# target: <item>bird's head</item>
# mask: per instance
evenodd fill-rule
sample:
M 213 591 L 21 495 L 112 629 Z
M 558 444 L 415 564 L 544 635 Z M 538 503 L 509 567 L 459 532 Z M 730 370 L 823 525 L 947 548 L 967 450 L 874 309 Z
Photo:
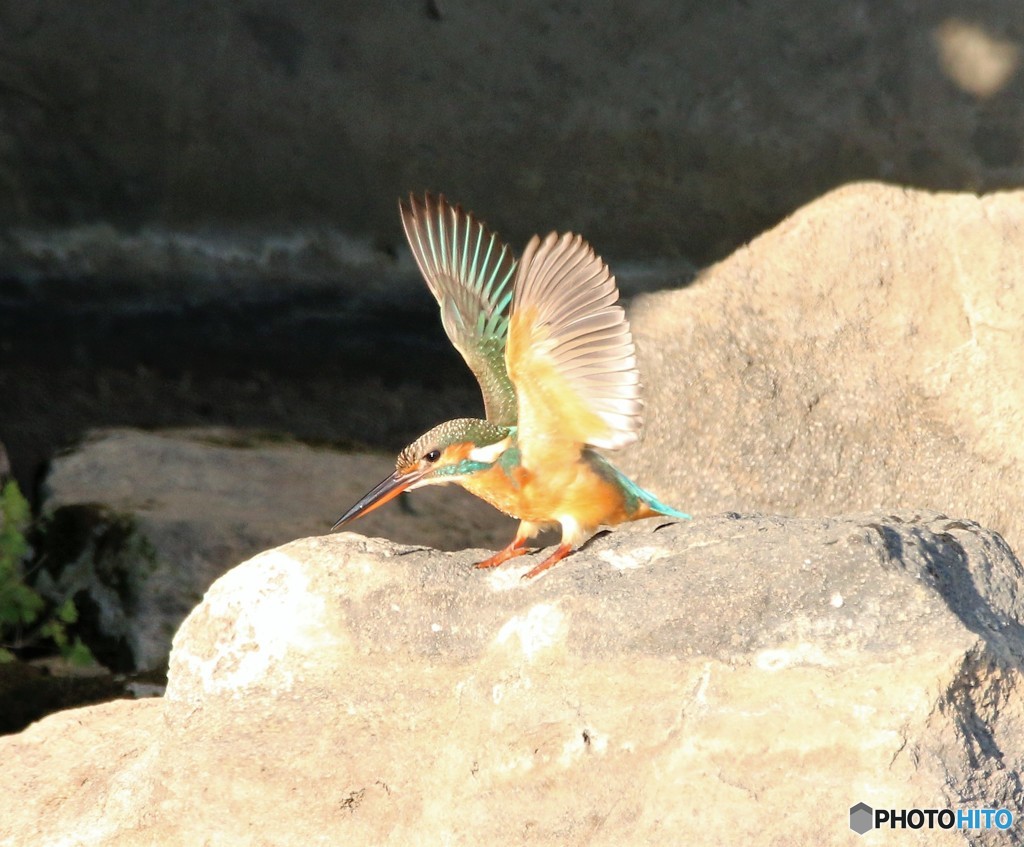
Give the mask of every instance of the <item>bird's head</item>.
M 434 427 L 400 452 L 396 461 L 396 471 L 367 493 L 334 524 L 332 531 L 388 502 L 402 492 L 433 484 L 457 483 L 492 466 L 511 443 L 511 428 L 476 419 L 456 419 Z

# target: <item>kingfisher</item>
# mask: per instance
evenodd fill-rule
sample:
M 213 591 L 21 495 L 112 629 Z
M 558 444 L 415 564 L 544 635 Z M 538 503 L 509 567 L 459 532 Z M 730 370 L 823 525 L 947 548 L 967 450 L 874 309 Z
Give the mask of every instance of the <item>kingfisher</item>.
M 522 578 L 534 578 L 570 554 L 602 527 L 655 516 L 686 519 L 690 516 L 669 506 L 628 478 L 597 450 L 617 450 L 637 441 L 642 424 L 641 386 L 633 340 L 613 274 L 585 240 L 571 233 L 532 237 L 519 261 L 487 226 L 441 196 L 426 195 L 399 202 L 401 220 L 415 260 L 440 308 L 442 325 L 480 384 L 486 417 L 452 419 L 426 432 L 398 454 L 395 472 L 374 487 L 334 524 L 332 531 L 390 501 L 400 493 L 431 485 L 455 483 L 521 522 L 511 543 L 475 566 L 488 569 L 528 552 L 526 543 L 544 528 L 561 528 L 561 544 Z

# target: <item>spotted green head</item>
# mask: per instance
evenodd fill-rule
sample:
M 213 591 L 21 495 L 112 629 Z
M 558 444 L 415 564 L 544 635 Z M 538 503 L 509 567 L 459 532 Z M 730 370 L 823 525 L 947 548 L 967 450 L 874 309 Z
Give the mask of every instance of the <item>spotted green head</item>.
M 332 531 L 386 503 L 402 492 L 433 484 L 456 482 L 491 467 L 510 444 L 512 428 L 493 424 L 483 420 L 466 418 L 448 421 L 433 428 L 402 450 L 397 457 L 395 472 L 372 489 L 336 522 Z

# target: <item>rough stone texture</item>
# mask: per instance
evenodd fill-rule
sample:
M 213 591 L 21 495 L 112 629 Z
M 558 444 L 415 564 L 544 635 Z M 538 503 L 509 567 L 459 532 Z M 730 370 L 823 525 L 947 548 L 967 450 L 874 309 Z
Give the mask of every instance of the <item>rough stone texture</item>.
M 156 434 L 129 430 L 99 432 L 76 450 L 54 460 L 45 484 L 42 518 L 48 522 L 49 549 L 47 571 L 38 587 L 57 598 L 84 592 L 75 599 L 95 627 L 94 648 L 103 661 L 120 670 L 157 667 L 165 662 L 173 633 L 213 581 L 239 560 L 300 536 L 326 532 L 341 513 L 394 468 L 393 460 L 385 456 L 349 455 L 292 443 L 246 443 L 241 434 L 218 430 Z M 429 544 L 442 549 L 505 545 L 514 533 L 515 523 L 464 491 L 432 489 L 362 519 L 358 528 L 370 535 L 385 533 L 400 542 Z
M 1024 549 L 1024 273 L 1024 191 L 988 196 L 930 194 L 874 184 L 849 186 L 819 199 L 704 274 L 689 288 L 635 299 L 630 314 L 647 391 L 644 442 L 622 464 L 686 511 L 755 510 L 786 514 L 825 515 L 854 510 L 925 508 L 966 515 L 1002 533 L 1016 551 Z
M 1022 567 L 1001 538 L 968 521 L 908 512 L 822 520 L 727 516 L 677 523 L 635 525 L 605 536 L 534 582 L 519 581 L 528 564 L 484 573 L 472 572 L 473 551 L 447 554 L 346 535 L 305 539 L 261 554 L 219 579 L 176 635 L 164 700 L 114 704 L 55 715 L 0 743 L 0 795 L 5 798 L 0 844 L 132 845 L 153 844 L 563 844 L 849 844 L 848 807 L 859 801 L 889 807 L 1019 806 L 1024 750 Z M 907 831 L 901 843 L 965 843 L 957 833 Z M 971 844 L 1006 844 L 1005 832 L 978 833 Z
M 637 9 L 607 0 L 585 3 L 376 4 L 332 2 L 178 5 L 154 2 L 20 0 L 0 7 L 4 52 L 0 76 L 0 183 L 8 200 L 0 208 L 0 224 L 48 227 L 68 223 L 202 227 L 266 227 L 299 238 L 324 225 L 390 245 L 401 239 L 393 198 L 411 189 L 434 188 L 495 211 L 493 223 L 520 245 L 537 229 L 568 227 L 587 233 L 606 255 L 720 257 L 807 200 L 849 179 L 886 179 L 928 188 L 987 189 L 1024 182 L 1024 12 L 1019 2 L 976 0 L 968 9 L 952 0 L 875 3 L 848 0 L 811 6 L 802 0 L 738 4 L 659 2 Z

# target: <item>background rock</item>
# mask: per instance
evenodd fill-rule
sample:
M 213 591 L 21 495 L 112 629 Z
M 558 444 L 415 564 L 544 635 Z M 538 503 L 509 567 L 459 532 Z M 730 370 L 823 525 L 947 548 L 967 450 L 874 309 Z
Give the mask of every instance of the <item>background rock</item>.
M 0 735 L 19 732 L 34 722 L 54 712 L 112 700 L 162 696 L 166 680 L 160 676 L 163 671 L 140 675 L 111 674 L 100 666 L 76 667 L 58 658 L 50 658 L 31 663 L 14 661 L 0 664 Z
M 55 460 L 46 481 L 42 515 L 47 524 L 44 574 L 38 588 L 56 600 L 74 596 L 98 658 L 113 669 L 153 668 L 164 664 L 174 632 L 213 581 L 239 560 L 305 534 L 325 534 L 339 515 L 394 469 L 392 457 L 342 454 L 299 444 L 246 441 L 244 434 L 215 430 L 153 434 L 127 430 L 99 432 L 79 449 Z M 396 540 L 453 550 L 473 546 L 504 546 L 514 534 L 516 523 L 461 490 L 452 487 L 422 491 L 385 511 L 362 518 L 358 528 L 370 535 L 386 532 Z
M 61 265 L 60 279 L 30 284 L 19 279 L 0 286 L 0 382 L 4 401 L 0 430 L 22 489 L 32 492 L 51 457 L 93 429 L 128 426 L 154 428 L 223 426 L 279 434 L 348 450 L 395 452 L 441 420 L 483 412 L 479 388 L 444 334 L 435 303 L 408 253 L 363 264 L 346 262 L 317 277 L 299 261 L 267 259 L 271 266 L 261 271 L 251 251 L 275 253 L 273 244 L 223 245 L 197 239 L 186 245 L 164 244 L 160 253 L 139 235 L 128 252 L 136 261 L 131 277 L 112 285 L 103 284 L 88 249 L 67 249 L 56 260 L 40 246 L 39 266 Z M 667 260 L 627 263 L 615 268 L 623 289 L 634 293 L 676 284 L 695 273 L 688 264 Z M 12 269 L 0 258 L 0 272 L 31 278 L 40 271 Z M 112 255 L 110 273 L 120 274 L 123 257 Z
M 623 459 L 623 465 L 682 509 L 699 513 L 733 509 L 822 516 L 848 510 L 923 508 L 967 515 L 1002 533 L 1016 550 L 1024 549 L 1024 320 L 1024 192 L 983 197 L 923 193 L 870 184 L 850 186 L 819 199 L 720 264 L 709 267 L 692 287 L 637 298 L 629 311 L 647 391 L 644 443 Z
M 475 210 L 519 250 L 532 233 L 556 228 L 582 231 L 624 280 L 630 261 L 703 265 L 723 256 L 813 198 L 850 180 L 881 179 L 921 188 L 983 191 L 1024 185 L 1024 25 L 1020 5 L 999 0 L 868 3 L 846 0 L 809 6 L 800 0 L 761 4 L 654 3 L 642 15 L 604 0 L 585 4 L 410 4 L 388 8 L 322 0 L 180 7 L 153 2 L 25 0 L 0 6 L 0 265 L 0 431 L 20 485 L 30 492 L 46 460 L 93 428 L 227 425 L 286 432 L 305 440 L 360 442 L 393 451 L 435 421 L 453 415 L 475 391 L 445 341 L 405 251 L 394 199 L 409 191 L 440 190 Z M 372 397 L 373 420 L 337 398 Z M 689 274 L 665 269 L 659 285 L 676 288 Z
M 497 833 L 528 844 L 697 843 L 713 833 L 717 844 L 849 844 L 848 808 L 856 802 L 899 808 L 1015 806 L 1024 757 L 1020 564 L 1000 538 L 970 522 L 910 512 L 823 520 L 735 517 L 636 525 L 600 538 L 535 582 L 518 580 L 529 565 L 472 573 L 473 551 L 445 554 L 347 535 L 306 539 L 258 556 L 220 579 L 176 636 L 167 695 L 162 701 L 119 703 L 57 715 L 0 744 L 5 767 L 0 779 L 8 810 L 0 821 L 0 843 L 132 844 L 260 841 L 279 844 L 489 843 Z M 963 843 L 959 834 L 909 830 L 899 836 L 920 843 Z M 1005 832 L 978 832 L 972 844 L 1005 844 Z
M 9 199 L 0 209 L 0 225 L 41 228 L 105 224 L 134 233 L 139 226 L 180 227 L 186 231 L 263 229 L 286 241 L 327 226 L 389 246 L 401 241 L 393 198 L 412 189 L 442 189 L 479 209 L 493 208 L 491 222 L 519 245 L 535 232 L 557 227 L 584 231 L 606 256 L 632 257 L 684 255 L 701 262 L 725 254 L 809 199 L 851 179 L 885 179 L 925 188 L 985 190 L 1024 182 L 1024 21 L 1018 4 L 979 0 L 966 9 L 948 0 L 876 4 L 847 0 L 810 6 L 800 0 L 728 6 L 688 2 L 651 4 L 641 13 L 606 0 L 574 5 L 481 3 L 468 6 L 421 3 L 390 7 L 320 1 L 181 8 L 155 2 L 78 4 L 23 0 L 0 10 L 5 45 L 0 88 L 0 183 Z

